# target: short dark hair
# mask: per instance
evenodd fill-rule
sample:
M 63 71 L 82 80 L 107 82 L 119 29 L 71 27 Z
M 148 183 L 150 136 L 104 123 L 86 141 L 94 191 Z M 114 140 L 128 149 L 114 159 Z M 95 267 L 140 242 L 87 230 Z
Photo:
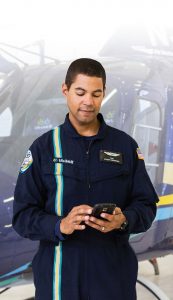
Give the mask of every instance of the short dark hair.
M 75 81 L 76 76 L 79 74 L 87 75 L 88 76 L 102 78 L 103 84 L 103 89 L 105 89 L 106 81 L 106 75 L 105 70 L 100 62 L 90 58 L 79 58 L 71 63 L 67 71 L 66 77 L 65 80 L 65 84 L 66 84 L 68 89 L 70 89 L 71 84 Z

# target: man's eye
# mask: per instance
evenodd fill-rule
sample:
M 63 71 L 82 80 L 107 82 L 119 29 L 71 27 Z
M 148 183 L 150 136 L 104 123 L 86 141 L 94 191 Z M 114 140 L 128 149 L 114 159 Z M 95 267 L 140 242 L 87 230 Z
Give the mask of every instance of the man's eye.
M 95 94 L 92 96 L 97 98 L 101 96 L 100 94 L 98 95 L 99 94 Z
M 79 96 L 83 96 L 85 94 L 83 93 L 75 93 Z

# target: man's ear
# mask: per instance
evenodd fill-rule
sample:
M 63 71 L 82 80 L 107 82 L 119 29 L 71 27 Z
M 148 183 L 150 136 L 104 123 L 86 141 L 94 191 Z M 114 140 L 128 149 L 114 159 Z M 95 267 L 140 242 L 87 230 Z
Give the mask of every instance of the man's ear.
M 67 86 L 64 82 L 62 85 L 62 92 L 64 96 L 67 96 L 68 90 Z

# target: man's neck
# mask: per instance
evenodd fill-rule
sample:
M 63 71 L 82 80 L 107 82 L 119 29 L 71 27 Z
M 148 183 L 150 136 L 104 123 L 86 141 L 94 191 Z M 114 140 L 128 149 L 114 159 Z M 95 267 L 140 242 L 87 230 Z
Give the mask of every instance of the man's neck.
M 69 119 L 71 123 L 78 133 L 79 135 L 84 136 L 92 136 L 97 135 L 98 132 L 100 127 L 100 123 L 98 119 L 97 119 L 91 124 L 81 124 L 83 123 L 79 124 L 78 122 L 74 122 L 76 121 L 69 115 Z

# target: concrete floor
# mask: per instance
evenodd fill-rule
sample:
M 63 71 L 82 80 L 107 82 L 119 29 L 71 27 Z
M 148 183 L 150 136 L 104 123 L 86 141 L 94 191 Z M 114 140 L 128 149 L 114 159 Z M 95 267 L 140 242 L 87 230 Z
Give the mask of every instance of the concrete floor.
M 169 300 L 173 300 L 173 255 L 169 255 L 164 257 L 158 258 L 158 262 L 160 273 L 159 275 L 154 275 L 154 270 L 152 266 L 148 261 L 144 261 L 139 263 L 139 276 L 141 276 L 152 282 L 158 286 L 165 294 L 168 298 Z M 157 299 L 157 298 L 153 296 L 142 287 L 137 284 L 137 290 L 138 300 L 152 300 Z
M 154 270 L 152 266 L 148 261 L 140 262 L 139 265 L 139 276 L 141 276 L 146 279 L 149 280 L 158 286 L 165 293 L 169 300 L 173 300 L 173 255 L 168 255 L 168 256 L 160 258 L 158 260 L 160 275 L 154 275 Z M 29 284 L 31 285 L 20 286 L 14 287 L 10 289 L 5 293 L 0 295 L 0 300 L 23 300 L 28 299 L 34 296 L 34 288 L 33 284 Z M 138 284 L 137 285 L 137 299 L 140 300 L 152 300 L 157 299 L 157 298 L 149 293 L 145 288 Z

